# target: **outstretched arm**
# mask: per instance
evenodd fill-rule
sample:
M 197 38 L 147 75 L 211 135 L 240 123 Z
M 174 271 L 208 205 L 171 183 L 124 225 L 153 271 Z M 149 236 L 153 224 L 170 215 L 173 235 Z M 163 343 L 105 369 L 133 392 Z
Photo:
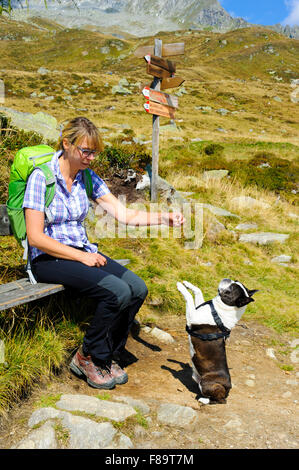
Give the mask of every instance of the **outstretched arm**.
M 109 193 L 95 200 L 99 205 L 112 216 L 120 222 L 127 225 L 138 226 L 159 225 L 163 224 L 177 227 L 181 225 L 185 222 L 184 216 L 179 212 L 171 213 L 173 212 L 151 212 L 129 209 L 124 205 L 111 193 Z

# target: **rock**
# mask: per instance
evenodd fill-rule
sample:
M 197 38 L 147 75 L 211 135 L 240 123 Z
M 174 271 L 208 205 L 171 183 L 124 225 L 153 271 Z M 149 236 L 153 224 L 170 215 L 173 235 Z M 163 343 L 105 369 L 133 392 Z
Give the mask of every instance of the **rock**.
M 127 418 L 136 414 L 136 412 L 131 406 L 98 399 L 99 398 L 79 394 L 75 395 L 66 394 L 61 396 L 60 400 L 55 404 L 58 408 L 69 411 L 81 411 L 87 413 L 91 413 L 101 417 L 112 419 L 118 422 L 123 421 Z
M 259 226 L 257 224 L 253 223 L 243 223 L 238 225 L 234 228 L 237 230 L 246 230 L 244 231 L 248 230 L 255 229 Z
M 141 413 L 146 414 L 150 413 L 150 408 L 144 401 L 135 399 L 128 396 L 113 396 L 114 400 L 126 403 L 132 407 L 135 408 L 137 408 Z
M 87 78 L 84 82 L 84 86 L 85 85 L 89 86 L 92 85 L 92 81 L 88 79 Z
M 11 120 L 11 124 L 16 127 L 25 131 L 33 131 L 38 133 L 42 135 L 45 139 L 54 140 L 58 140 L 59 136 L 59 132 L 57 128 L 57 120 L 52 116 L 41 111 L 35 114 L 24 112 L 17 111 L 13 109 L 5 107 L 0 107 L 0 112 L 8 116 Z
M 290 398 L 292 395 L 293 394 L 289 391 L 288 391 L 283 394 L 282 395 L 283 398 Z
M 245 381 L 245 384 L 250 387 L 254 387 L 255 385 L 255 384 L 254 380 L 249 379 Z
M 275 353 L 273 348 L 268 348 L 266 351 L 266 355 L 271 358 L 276 360 L 276 358 Z
M 231 213 L 231 212 L 228 211 L 219 207 L 211 205 L 212 204 L 203 203 L 203 207 L 209 210 L 209 211 L 215 215 L 219 216 L 230 217 L 238 217 L 239 219 L 239 216 Z
M 162 133 L 165 132 L 179 132 L 180 130 L 175 123 L 174 121 L 173 123 L 160 126 L 160 130 Z
M 47 422 L 39 428 L 30 432 L 29 435 L 19 442 L 17 446 L 13 446 L 12 449 L 57 449 L 58 445 L 56 439 L 55 433 L 52 422 Z
M 50 69 L 49 71 L 48 69 L 44 67 L 40 67 L 37 71 L 37 73 L 42 74 L 40 75 L 45 75 L 49 73 L 50 73 Z
M 112 93 L 113 95 L 117 94 L 124 95 L 132 94 L 132 91 L 124 87 L 117 85 L 116 85 L 112 87 Z
M 117 432 L 111 423 L 97 423 L 90 419 L 79 416 L 77 416 L 67 413 L 63 419 L 61 424 L 70 432 L 69 447 L 71 449 L 97 449 L 106 448 L 111 445 L 114 438 Z
M 224 428 L 233 429 L 237 429 L 241 427 L 242 426 L 242 422 L 240 418 L 238 417 L 236 417 L 227 422 L 224 426 Z
M 240 208 L 251 208 L 257 206 L 266 209 L 271 207 L 270 204 L 264 202 L 253 198 L 248 196 L 240 196 L 232 199 L 232 203 Z
M 107 46 L 102 47 L 100 49 L 100 53 L 103 54 L 109 54 L 110 52 L 110 48 Z
M 41 422 L 49 419 L 62 418 L 64 417 L 65 413 L 64 411 L 60 411 L 52 407 L 44 407 L 46 408 L 41 408 L 34 411 L 30 417 L 28 422 L 28 426 L 32 428 Z
M 82 51 L 82 55 L 85 56 L 89 55 L 88 54 L 88 51 Z
M 163 404 L 158 407 L 157 413 L 157 419 L 160 423 L 172 426 L 176 426 L 181 427 L 187 429 L 193 429 L 199 422 L 198 416 L 195 410 L 192 409 L 192 408 L 174 404 Z
M 224 230 L 226 230 L 226 227 L 221 223 L 218 220 L 214 219 L 216 220 L 212 221 L 209 227 L 208 232 L 209 235 L 215 236 L 219 233 Z
M 277 102 L 282 102 L 282 99 L 280 97 L 276 96 L 272 99 L 275 100 Z
M 118 441 L 115 446 L 114 448 L 119 449 L 130 449 L 134 447 L 132 442 L 130 438 L 122 433 L 120 433 L 119 436 Z
M 200 138 L 199 138 L 193 138 L 192 137 L 191 142 L 200 142 L 204 140 Z
M 266 245 L 275 242 L 283 243 L 289 238 L 289 234 L 283 234 L 267 232 L 258 232 L 256 233 L 244 234 L 240 235 L 239 240 L 241 242 L 245 242 L 256 243 L 260 245 Z
M 213 178 L 214 179 L 221 179 L 228 175 L 228 170 L 210 170 L 208 171 L 204 171 L 203 175 L 203 179 L 205 179 L 205 180 Z
M 291 261 L 292 257 L 292 256 L 285 255 L 282 255 L 275 257 L 271 259 L 271 262 L 274 263 L 289 263 Z
M 218 132 L 227 133 L 227 131 L 223 128 L 219 127 L 216 129 Z
M 127 79 L 125 78 L 123 78 L 119 80 L 118 85 L 122 87 L 126 87 L 130 85 Z
M 175 341 L 172 336 L 168 333 L 156 327 L 155 327 L 151 330 L 150 334 L 159 340 L 166 343 L 174 343 Z
M 223 116 L 224 116 L 230 113 L 230 111 L 224 108 L 219 108 L 221 109 L 217 109 L 216 112 L 222 115 Z

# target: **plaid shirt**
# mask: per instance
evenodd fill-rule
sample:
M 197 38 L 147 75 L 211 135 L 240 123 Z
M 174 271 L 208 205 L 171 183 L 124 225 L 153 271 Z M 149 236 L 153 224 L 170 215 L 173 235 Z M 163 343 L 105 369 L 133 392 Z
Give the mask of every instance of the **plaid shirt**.
M 53 219 L 47 226 L 45 223 L 44 233 L 54 239 L 66 245 L 70 245 L 76 247 L 82 247 L 89 252 L 97 252 L 97 246 L 88 241 L 83 222 L 88 212 L 89 207 L 89 203 L 83 180 L 82 171 L 78 172 L 72 185 L 71 194 L 67 189 L 65 181 L 61 173 L 58 160 L 63 151 L 59 151 L 54 154 L 52 159 L 48 164 L 56 176 L 56 190 L 54 198 L 49 207 Z M 45 211 L 45 202 L 46 182 L 44 174 L 38 168 L 32 172 L 28 179 L 23 204 L 23 208 L 28 208 L 43 212 Z M 93 187 L 92 199 L 95 200 L 111 192 L 104 181 L 99 177 L 92 170 L 88 169 L 91 175 Z M 31 260 L 43 253 L 41 250 L 31 247 Z

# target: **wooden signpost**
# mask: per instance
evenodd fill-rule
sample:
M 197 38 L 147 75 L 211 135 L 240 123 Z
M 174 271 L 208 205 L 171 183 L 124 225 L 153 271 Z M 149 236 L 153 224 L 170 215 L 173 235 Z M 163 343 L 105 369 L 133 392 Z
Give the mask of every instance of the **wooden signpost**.
M 175 111 L 178 107 L 178 97 L 161 92 L 161 89 L 175 88 L 181 85 L 184 81 L 184 79 L 174 76 L 176 69 L 176 64 L 169 60 L 163 58 L 162 56 L 171 56 L 184 54 L 184 43 L 176 43 L 163 45 L 161 40 L 155 38 L 155 46 L 142 46 L 137 49 L 134 54 L 138 57 L 144 57 L 147 64 L 147 73 L 155 78 L 151 85 L 143 87 L 142 92 L 147 101 L 144 105 L 146 112 L 153 115 L 152 150 L 152 166 L 151 189 L 151 202 L 157 202 L 157 187 L 158 173 L 159 151 L 159 117 L 162 116 L 171 119 L 175 119 Z

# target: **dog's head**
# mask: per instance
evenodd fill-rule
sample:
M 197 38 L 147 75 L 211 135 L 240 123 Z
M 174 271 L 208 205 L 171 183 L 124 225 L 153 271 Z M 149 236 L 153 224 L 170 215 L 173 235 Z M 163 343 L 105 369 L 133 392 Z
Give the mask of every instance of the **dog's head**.
M 233 306 L 240 308 L 245 306 L 255 300 L 251 297 L 259 290 L 250 290 L 245 287 L 242 283 L 238 281 L 234 281 L 230 279 L 222 279 L 218 287 L 218 293 L 221 299 L 226 305 Z

